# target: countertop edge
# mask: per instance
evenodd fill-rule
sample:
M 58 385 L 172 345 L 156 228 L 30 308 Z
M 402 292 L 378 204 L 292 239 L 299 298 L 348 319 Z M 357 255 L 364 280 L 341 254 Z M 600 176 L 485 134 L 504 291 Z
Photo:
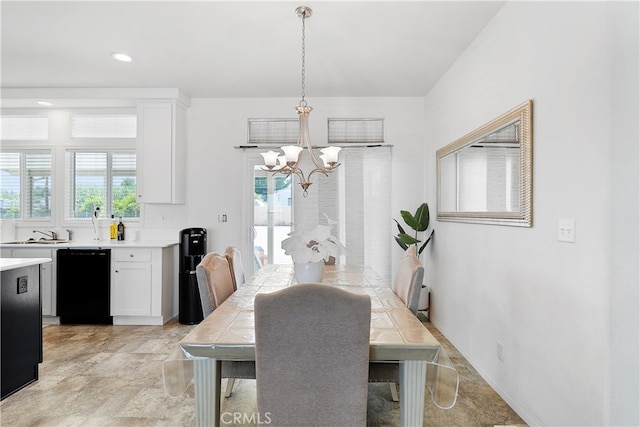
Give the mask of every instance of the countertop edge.
M 44 248 L 55 249 L 80 248 L 165 248 L 180 244 L 178 241 L 168 240 L 149 240 L 112 242 L 108 240 L 94 241 L 88 240 L 86 241 L 74 241 L 54 244 L 48 243 L 30 243 L 26 244 L 20 243 L 0 243 L 0 248 L 7 249 L 21 249 L 36 248 L 40 249 Z
M 6 271 L 40 264 L 45 263 L 52 262 L 52 258 L 0 258 L 0 271 Z

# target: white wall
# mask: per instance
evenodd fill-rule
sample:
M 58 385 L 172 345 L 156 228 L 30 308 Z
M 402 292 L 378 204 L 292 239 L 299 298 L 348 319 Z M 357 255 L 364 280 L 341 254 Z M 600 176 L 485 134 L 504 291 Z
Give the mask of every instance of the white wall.
M 242 247 L 243 239 L 247 239 L 246 230 L 243 226 L 243 176 L 247 156 L 259 156 L 260 150 L 238 150 L 233 147 L 246 144 L 247 118 L 271 118 L 296 117 L 295 108 L 300 100 L 291 98 L 259 99 L 192 99 L 188 113 L 187 182 L 186 204 L 182 206 L 154 205 L 145 205 L 145 224 L 151 227 L 161 226 L 178 228 L 187 227 L 204 227 L 208 229 L 209 250 L 221 251 L 229 244 Z M 385 131 L 386 143 L 392 144 L 392 214 L 399 217 L 399 209 L 416 209 L 422 200 L 425 189 L 424 174 L 424 104 L 422 97 L 410 98 L 307 98 L 308 103 L 315 109 L 311 112 L 310 127 L 312 142 L 318 145 L 327 144 L 327 117 L 383 117 L 385 121 Z M 220 213 L 227 214 L 228 222 L 219 224 L 216 217 Z M 394 243 L 389 235 L 389 245 Z M 250 193 L 247 200 L 252 201 Z
M 435 268 L 432 284 L 432 321 L 530 425 L 638 425 L 638 198 L 638 3 L 508 2 L 425 98 L 425 111 L 428 164 L 435 164 L 435 151 L 526 100 L 533 99 L 534 177 L 534 227 L 524 228 L 437 222 L 436 238 L 430 252 Z M 557 226 L 560 218 L 576 219 L 576 244 L 557 242 Z M 632 264 L 614 273 L 615 254 L 623 254 Z M 504 344 L 504 362 L 497 361 L 497 342 Z M 622 190 L 618 177 L 631 179 L 630 191 Z M 429 199 L 435 207 L 435 184 L 426 188 Z M 615 221 L 627 220 L 629 233 L 623 232 Z

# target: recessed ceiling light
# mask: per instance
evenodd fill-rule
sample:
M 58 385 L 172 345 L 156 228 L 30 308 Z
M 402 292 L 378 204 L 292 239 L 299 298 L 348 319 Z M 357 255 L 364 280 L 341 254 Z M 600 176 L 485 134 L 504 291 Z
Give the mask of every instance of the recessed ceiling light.
M 38 105 L 45 106 L 51 106 L 54 105 L 50 102 L 44 101 L 38 101 L 36 102 Z
M 110 56 L 116 60 L 123 62 L 130 62 L 132 61 L 132 57 L 124 53 L 118 52 L 112 52 Z

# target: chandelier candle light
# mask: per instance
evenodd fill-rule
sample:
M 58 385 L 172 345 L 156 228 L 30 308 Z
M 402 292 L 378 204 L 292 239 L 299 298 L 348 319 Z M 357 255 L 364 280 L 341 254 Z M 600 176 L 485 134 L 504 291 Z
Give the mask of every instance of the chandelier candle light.
M 338 154 L 341 148 L 336 146 L 332 146 L 321 149 L 322 155 L 316 156 L 312 148 L 309 130 L 309 115 L 312 110 L 305 100 L 305 19 L 310 17 L 312 13 L 311 8 L 304 6 L 296 8 L 296 13 L 302 20 L 302 71 L 301 75 L 302 85 L 302 97 L 296 109 L 299 117 L 299 135 L 297 145 L 281 146 L 284 156 L 277 152 L 269 151 L 261 154 L 264 159 L 265 165 L 269 171 L 287 176 L 294 174 L 298 176 L 305 198 L 308 194 L 308 189 L 311 184 L 310 179 L 313 174 L 319 172 L 326 176 L 339 166 L 338 159 Z M 306 175 L 300 167 L 301 155 L 306 148 L 315 167 Z

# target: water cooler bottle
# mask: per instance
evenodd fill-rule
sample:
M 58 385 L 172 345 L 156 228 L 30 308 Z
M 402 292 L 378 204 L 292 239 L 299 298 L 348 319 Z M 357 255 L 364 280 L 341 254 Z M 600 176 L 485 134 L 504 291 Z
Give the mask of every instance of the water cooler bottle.
M 207 231 L 203 228 L 189 228 L 181 231 L 180 236 L 179 275 L 179 322 L 183 324 L 195 324 L 199 323 L 203 320 L 201 304 L 196 274 L 196 267 L 201 261 L 207 250 Z

